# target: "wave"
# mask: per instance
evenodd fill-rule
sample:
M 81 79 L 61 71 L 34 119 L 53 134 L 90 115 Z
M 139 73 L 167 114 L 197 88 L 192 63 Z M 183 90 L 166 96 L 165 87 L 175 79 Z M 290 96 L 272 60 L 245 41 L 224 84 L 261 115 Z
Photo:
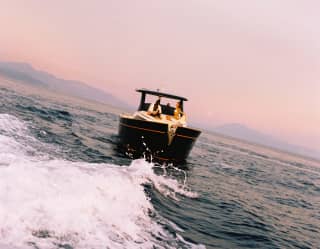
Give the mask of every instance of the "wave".
M 58 149 L 47 144 L 43 144 L 31 136 L 28 131 L 28 124 L 10 115 L 0 113 L 0 242 L 1 248 L 151 248 L 203 248 L 203 245 L 197 245 L 187 242 L 178 234 L 173 235 L 160 224 L 166 221 L 158 215 L 152 204 L 144 186 L 151 185 L 160 193 L 173 198 L 177 195 L 182 195 L 196 198 L 196 194 L 186 189 L 184 185 L 173 179 L 155 174 L 153 169 L 154 165 L 141 159 L 132 161 L 129 166 L 123 166 L 112 164 L 96 164 L 84 162 L 74 162 L 49 156 L 48 151 Z

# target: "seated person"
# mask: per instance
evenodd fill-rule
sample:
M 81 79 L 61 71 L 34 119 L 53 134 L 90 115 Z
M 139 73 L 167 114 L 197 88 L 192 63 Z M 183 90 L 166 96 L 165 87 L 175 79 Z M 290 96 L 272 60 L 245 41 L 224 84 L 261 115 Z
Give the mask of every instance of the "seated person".
M 166 107 L 167 109 L 167 113 L 171 108 L 171 107 L 170 103 L 167 103 Z M 171 120 L 171 115 L 166 115 L 166 120 L 172 121 Z
M 152 116 L 160 119 L 161 118 L 161 114 L 162 112 L 160 102 L 160 97 L 155 103 L 150 105 L 148 109 L 147 114 L 151 115 Z
M 181 110 L 182 103 L 180 102 L 182 101 L 180 101 L 176 103 L 176 107 L 174 111 L 174 117 L 176 120 L 180 120 L 183 116 L 185 116 L 184 112 Z

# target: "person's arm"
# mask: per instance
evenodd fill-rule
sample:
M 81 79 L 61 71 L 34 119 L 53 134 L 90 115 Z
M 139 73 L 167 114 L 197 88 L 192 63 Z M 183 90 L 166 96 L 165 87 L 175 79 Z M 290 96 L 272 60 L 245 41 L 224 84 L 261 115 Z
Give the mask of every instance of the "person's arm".
M 148 109 L 147 115 L 148 114 L 153 116 L 160 115 L 161 113 L 161 106 L 158 106 L 156 110 L 152 110 L 154 109 L 154 104 L 151 104 L 149 108 Z
M 147 114 L 151 114 L 153 111 L 154 104 L 150 104 L 148 109 Z

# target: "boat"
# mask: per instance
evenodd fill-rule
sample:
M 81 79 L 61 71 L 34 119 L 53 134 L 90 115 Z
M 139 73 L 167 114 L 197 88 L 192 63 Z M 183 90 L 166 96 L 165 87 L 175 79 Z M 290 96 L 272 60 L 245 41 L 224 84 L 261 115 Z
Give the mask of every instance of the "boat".
M 185 162 L 190 153 L 190 152 L 201 132 L 200 130 L 188 126 L 186 120 L 186 114 L 177 119 L 174 116 L 175 112 L 175 108 L 168 104 L 160 104 L 162 110 L 161 115 L 157 117 L 151 116 L 148 110 L 153 103 L 147 100 L 151 96 L 154 98 L 162 99 L 179 102 L 183 114 L 183 103 L 188 100 L 186 98 L 162 92 L 149 90 L 144 88 L 135 90 L 141 94 L 139 108 L 132 114 L 121 114 L 119 118 L 119 127 L 118 131 L 119 143 L 119 148 L 132 158 L 137 158 L 143 156 L 145 156 L 147 160 L 176 163 Z

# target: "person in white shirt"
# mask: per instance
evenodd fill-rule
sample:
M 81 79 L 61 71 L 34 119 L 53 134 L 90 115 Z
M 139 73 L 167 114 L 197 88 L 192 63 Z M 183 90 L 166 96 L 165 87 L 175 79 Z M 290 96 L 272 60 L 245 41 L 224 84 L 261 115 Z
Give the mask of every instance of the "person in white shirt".
M 148 109 L 147 114 L 148 114 L 156 118 L 161 118 L 161 114 L 162 112 L 160 102 L 160 97 L 155 103 L 150 105 Z

